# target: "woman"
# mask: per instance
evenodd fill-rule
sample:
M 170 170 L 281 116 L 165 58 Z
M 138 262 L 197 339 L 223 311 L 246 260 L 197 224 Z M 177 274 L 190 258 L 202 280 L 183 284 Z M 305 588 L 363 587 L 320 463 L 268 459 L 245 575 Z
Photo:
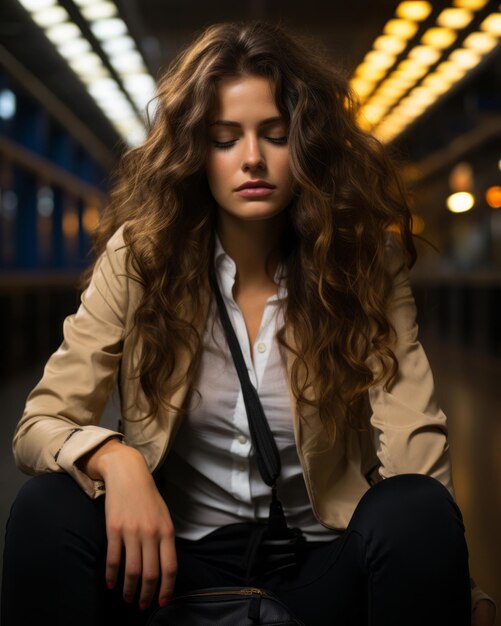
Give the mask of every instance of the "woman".
M 353 97 L 344 78 L 331 68 L 323 53 L 274 25 L 258 22 L 213 25 L 176 59 L 159 84 L 157 110 L 146 142 L 124 156 L 120 176 L 95 238 L 96 262 L 87 275 L 80 309 L 64 323 L 64 339 L 29 398 L 13 439 L 17 466 L 37 476 L 24 486 L 14 505 L 8 526 L 2 604 L 5 626 L 27 622 L 35 613 L 62 624 L 143 623 L 152 609 L 195 587 L 254 583 L 272 589 L 308 624 L 493 624 L 493 603 L 476 587 L 471 594 L 462 516 L 454 500 L 445 417 L 435 403 L 430 369 L 416 335 L 415 310 L 406 270 L 415 260 L 410 214 L 401 183 L 382 147 L 357 127 Z M 248 549 L 266 515 L 271 492 L 258 475 L 240 388 L 212 298 L 211 280 L 217 280 L 283 460 L 279 491 L 290 526 L 299 526 L 308 540 L 302 562 L 292 573 L 257 573 Z M 117 377 L 123 422 L 117 432 L 99 426 L 99 419 Z

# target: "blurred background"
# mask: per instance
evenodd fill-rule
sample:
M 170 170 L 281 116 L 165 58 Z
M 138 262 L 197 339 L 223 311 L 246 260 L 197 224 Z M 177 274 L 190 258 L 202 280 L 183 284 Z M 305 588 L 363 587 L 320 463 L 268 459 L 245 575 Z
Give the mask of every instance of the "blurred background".
M 439 401 L 448 417 L 455 488 L 466 526 L 472 576 L 501 605 L 501 392 L 501 15 L 499 1 L 451 0 L 440 2 L 377 0 L 338 2 L 291 0 L 206 1 L 202 0 L 2 0 L 0 7 L 0 356 L 0 508 L 1 546 L 10 504 L 26 477 L 14 467 L 11 451 L 12 434 L 28 393 L 41 376 L 44 362 L 62 340 L 62 320 L 79 306 L 78 278 L 89 261 L 90 236 L 106 203 L 111 171 L 126 146 L 139 144 L 145 136 L 144 110 L 154 91 L 156 79 L 176 53 L 208 24 L 235 19 L 268 18 L 323 41 L 334 63 L 345 71 L 361 101 L 360 123 L 386 144 L 402 163 L 414 214 L 414 232 L 432 242 L 433 247 L 417 240 L 419 259 L 411 274 L 418 307 L 421 339 L 432 365 Z M 118 410 L 110 404 L 103 420 L 115 428 Z

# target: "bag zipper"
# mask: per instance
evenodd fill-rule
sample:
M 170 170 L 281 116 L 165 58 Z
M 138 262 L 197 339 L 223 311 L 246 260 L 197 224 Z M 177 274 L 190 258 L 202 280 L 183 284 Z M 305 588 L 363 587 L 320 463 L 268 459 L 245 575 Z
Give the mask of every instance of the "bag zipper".
M 268 596 L 266 592 L 260 589 L 256 588 L 244 588 L 246 589 L 234 590 L 226 590 L 188 594 L 181 596 L 177 596 L 172 600 L 180 600 L 188 598 L 199 597 L 205 597 L 227 595 L 238 595 L 247 596 L 258 595 L 264 597 Z

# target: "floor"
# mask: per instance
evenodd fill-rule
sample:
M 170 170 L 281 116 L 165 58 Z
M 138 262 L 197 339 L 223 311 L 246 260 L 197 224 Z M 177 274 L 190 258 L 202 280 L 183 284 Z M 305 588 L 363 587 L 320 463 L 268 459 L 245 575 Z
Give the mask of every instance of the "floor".
M 435 337 L 425 336 L 421 339 L 429 358 L 434 374 L 439 401 L 448 418 L 450 431 L 450 442 L 457 501 L 463 513 L 470 556 L 470 571 L 482 588 L 494 598 L 501 613 L 501 542 L 498 535 L 501 524 L 501 414 L 500 410 L 501 358 L 473 352 L 439 340 Z M 11 502 L 26 477 L 15 468 L 10 447 L 13 430 L 22 410 L 27 393 L 40 378 L 41 366 L 11 380 L 0 382 L 0 401 L 5 418 L 0 422 L 0 528 L 4 528 Z M 116 410 L 109 405 L 103 423 L 114 425 L 116 418 Z M 501 616 L 497 617 L 496 626 L 501 626 Z M 3 532 L 0 538 L 0 549 L 3 549 Z

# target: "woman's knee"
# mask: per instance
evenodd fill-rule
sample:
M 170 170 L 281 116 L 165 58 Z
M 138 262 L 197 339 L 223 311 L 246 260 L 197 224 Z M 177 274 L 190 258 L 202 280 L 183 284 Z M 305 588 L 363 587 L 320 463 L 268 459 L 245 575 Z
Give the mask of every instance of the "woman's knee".
M 372 527 L 376 525 L 383 525 L 387 530 L 393 528 L 397 529 L 403 526 L 407 529 L 414 527 L 423 533 L 427 526 L 435 530 L 439 527 L 442 521 L 444 526 L 450 528 L 450 524 L 455 524 L 464 533 L 463 521 L 461 512 L 447 488 L 437 480 L 429 476 L 420 474 L 401 474 L 381 481 L 369 489 L 361 499 L 353 516 L 352 520 L 355 526 L 368 524 Z
M 29 479 L 20 489 L 12 505 L 8 525 L 8 531 L 20 527 L 26 530 L 29 528 L 36 529 L 36 534 L 41 534 L 49 528 L 53 531 L 67 527 L 78 527 L 100 533 L 104 517 L 104 509 L 102 501 L 91 500 L 68 473 L 58 473 L 54 472 L 35 476 Z

